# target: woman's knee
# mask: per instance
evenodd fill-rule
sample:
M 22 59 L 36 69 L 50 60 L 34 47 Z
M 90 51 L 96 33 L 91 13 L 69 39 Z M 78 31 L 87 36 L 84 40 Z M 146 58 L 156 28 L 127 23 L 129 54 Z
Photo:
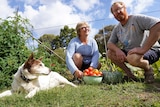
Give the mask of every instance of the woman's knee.
M 81 66 L 82 64 L 83 58 L 81 54 L 79 53 L 75 53 L 73 56 L 73 60 L 76 65 L 77 66 Z
M 83 58 L 81 54 L 79 53 L 75 53 L 73 56 L 73 60 L 82 60 Z

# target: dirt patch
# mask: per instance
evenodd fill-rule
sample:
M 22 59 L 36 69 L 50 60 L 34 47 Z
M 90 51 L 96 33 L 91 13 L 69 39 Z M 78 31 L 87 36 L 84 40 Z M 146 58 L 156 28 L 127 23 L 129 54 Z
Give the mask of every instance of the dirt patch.
M 138 93 L 137 95 L 138 99 L 140 99 L 142 101 L 146 101 L 150 99 L 152 99 L 153 95 L 150 93 L 144 92 L 142 93 Z

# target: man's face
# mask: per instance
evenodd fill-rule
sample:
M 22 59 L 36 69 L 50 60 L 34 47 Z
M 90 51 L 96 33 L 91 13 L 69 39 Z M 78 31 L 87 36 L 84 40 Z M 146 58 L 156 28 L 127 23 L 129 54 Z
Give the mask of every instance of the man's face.
M 112 12 L 114 16 L 117 20 L 121 22 L 125 21 L 126 15 L 127 15 L 126 10 L 126 9 L 123 5 L 119 4 L 116 4 L 112 6 Z

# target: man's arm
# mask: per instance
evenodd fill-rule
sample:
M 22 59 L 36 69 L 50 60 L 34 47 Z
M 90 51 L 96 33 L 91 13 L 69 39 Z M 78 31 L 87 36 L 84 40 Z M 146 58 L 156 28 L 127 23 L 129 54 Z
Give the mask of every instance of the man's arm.
M 134 53 L 143 55 L 144 54 L 160 39 L 160 22 L 159 22 L 153 26 L 149 31 L 150 31 L 148 38 L 147 38 L 142 47 L 138 47 L 133 49 L 129 51 L 129 54 L 133 54 Z
M 114 44 L 110 42 L 108 43 L 107 44 L 107 48 L 112 51 L 115 52 L 118 50 L 120 50 L 120 48 L 119 48 Z
M 142 47 L 142 48 L 145 52 L 144 53 L 148 51 L 155 43 L 157 41 L 160 39 L 160 22 L 159 22 L 153 26 L 149 31 L 150 31 L 148 39 L 147 39 Z

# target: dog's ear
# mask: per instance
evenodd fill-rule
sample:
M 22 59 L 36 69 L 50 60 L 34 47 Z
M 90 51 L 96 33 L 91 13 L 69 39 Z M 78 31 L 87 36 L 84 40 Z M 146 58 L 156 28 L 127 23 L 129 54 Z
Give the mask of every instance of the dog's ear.
M 39 59 L 41 62 L 43 58 L 41 57 Z
M 38 60 L 42 61 L 43 57 L 40 57 Z
M 26 62 L 25 61 L 24 68 L 30 68 L 34 60 L 34 58 L 33 51 L 30 56 Z
M 28 61 L 34 59 L 34 58 L 33 51 L 28 59 Z

